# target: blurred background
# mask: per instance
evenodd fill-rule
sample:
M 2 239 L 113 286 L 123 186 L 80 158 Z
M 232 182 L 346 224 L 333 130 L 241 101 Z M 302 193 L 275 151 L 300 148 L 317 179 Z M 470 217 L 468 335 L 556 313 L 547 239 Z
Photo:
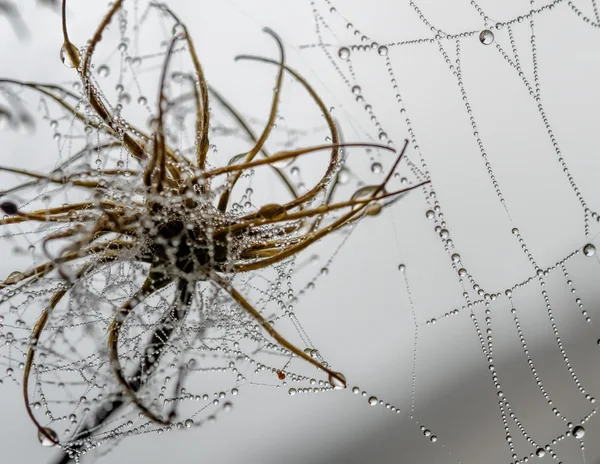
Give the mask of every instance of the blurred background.
M 249 53 L 276 59 L 277 47 L 261 28 L 276 30 L 284 42 L 288 62 L 312 84 L 331 109 L 346 141 L 388 143 L 400 150 L 406 138 L 411 142 L 394 181 L 397 188 L 431 178 L 431 185 L 410 193 L 374 217 L 366 217 L 349 232 L 330 236 L 298 257 L 303 266 L 294 277 L 294 287 L 301 291 L 294 310 L 303 327 L 328 362 L 347 377 L 350 387 L 343 391 L 290 395 L 282 384 L 250 385 L 235 399 L 233 410 L 198 430 L 174 430 L 159 437 L 149 434 L 127 438 L 99 462 L 315 463 L 501 463 L 527 461 L 600 464 L 600 431 L 594 397 L 599 394 L 600 261 L 589 244 L 599 247 L 597 134 L 600 99 L 600 21 L 595 1 L 398 1 L 260 0 L 171 0 L 167 3 L 188 26 L 209 81 L 258 127 L 268 114 L 275 73 L 273 66 L 233 60 L 236 55 Z M 60 15 L 50 2 L 18 1 L 19 22 L 0 16 L 0 76 L 21 80 L 66 83 L 75 80 L 75 73 L 60 62 Z M 41 446 L 22 405 L 19 387 L 7 376 L 2 383 L 0 435 L 3 462 L 52 462 L 59 453 Z M 51 167 L 58 153 L 38 98 L 29 96 L 25 106 L 36 119 L 36 128 L 5 127 L 0 133 L 1 165 Z M 302 145 L 326 143 L 325 123 L 299 85 L 285 78 L 280 126 L 300 128 Z M 347 199 L 360 186 L 380 182 L 394 160 L 394 154 L 349 148 L 346 167 L 350 180 L 338 190 L 338 199 Z M 73 41 L 83 46 L 107 8 L 106 1 L 69 1 L 70 33 Z M 120 69 L 117 34 L 107 35 L 95 55 L 115 72 Z M 303 183 L 313 183 L 326 165 L 326 155 L 298 161 Z M 141 28 L 139 41 L 169 39 L 170 30 Z M 266 180 L 253 186 L 260 200 L 282 193 Z M 226 141 L 216 147 L 214 164 L 224 165 L 233 155 Z M 0 267 L 0 277 L 13 271 L 15 259 L 6 249 Z M 127 0 L 125 8 L 143 10 L 144 1 Z M 152 86 L 151 73 L 139 72 L 142 85 Z

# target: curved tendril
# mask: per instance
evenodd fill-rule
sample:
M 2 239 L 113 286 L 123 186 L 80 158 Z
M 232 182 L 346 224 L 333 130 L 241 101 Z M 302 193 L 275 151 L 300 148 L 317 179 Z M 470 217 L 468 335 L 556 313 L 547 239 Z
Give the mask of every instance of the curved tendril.
M 237 110 L 217 91 L 213 87 L 209 86 L 209 91 L 219 102 L 233 117 L 246 133 L 252 142 L 256 144 L 258 139 L 248 124 Z M 270 165 L 285 185 L 294 199 L 299 198 L 295 188 L 282 170 L 275 166 Z M 271 156 L 264 146 L 261 148 L 261 152 L 267 159 Z
M 203 70 L 197 55 L 193 41 L 188 31 L 187 27 L 172 10 L 163 4 L 151 2 L 150 5 L 159 9 L 172 17 L 176 23 L 182 27 L 196 73 L 197 83 L 200 89 L 200 94 L 201 102 L 196 98 L 197 108 L 196 133 L 197 137 L 196 156 L 199 170 L 205 170 L 206 159 L 210 144 L 208 135 L 210 122 L 210 117 L 208 95 L 208 87 Z M 194 86 L 194 90 L 197 96 L 197 90 Z
M 392 197 L 397 197 L 394 201 L 400 198 L 399 195 L 423 186 L 431 182 L 425 181 L 418 184 L 402 189 L 384 194 L 374 197 L 359 199 L 355 199 L 337 203 L 322 205 L 313 209 L 309 209 L 285 214 L 279 217 L 271 218 L 264 218 L 256 216 L 249 220 L 216 230 L 214 234 L 216 236 L 226 233 L 235 233 L 240 230 L 244 230 L 250 227 L 256 227 L 283 222 L 294 221 L 305 218 L 323 214 L 340 209 L 366 204 L 372 203 Z
M 29 380 L 36 350 L 39 342 L 40 337 L 52 312 L 68 291 L 68 289 L 62 289 L 55 293 L 51 298 L 48 307 L 44 309 L 33 330 L 31 336 L 31 343 L 27 355 L 24 369 L 23 380 L 23 396 L 27 413 L 34 424 L 38 428 L 38 433 L 55 445 L 60 444 L 46 430 L 39 422 L 32 411 L 29 398 Z M 83 276 L 90 266 L 88 263 L 78 270 L 75 281 L 71 284 L 70 289 L 74 286 L 76 281 Z
M 232 271 L 237 272 L 245 272 L 253 270 L 261 269 L 281 261 L 301 251 L 318 240 L 348 224 L 351 221 L 357 218 L 358 214 L 366 208 L 371 202 L 365 202 L 325 227 L 315 232 L 302 237 L 301 241 L 285 248 L 279 254 L 272 256 L 250 263 L 234 264 Z M 400 153 L 385 179 L 377 188 L 375 188 L 369 198 L 371 201 L 384 190 L 386 186 L 404 155 L 409 141 L 405 141 L 403 148 Z M 423 186 L 429 182 L 429 180 L 418 185 Z
M 214 272 L 210 274 L 210 279 L 229 294 L 233 299 L 265 329 L 270 336 L 274 339 L 282 346 L 301 358 L 307 361 L 318 369 L 328 374 L 329 378 L 333 377 L 345 386 L 347 382 L 339 372 L 335 372 L 324 366 L 316 360 L 312 358 L 287 340 L 275 330 L 272 326 L 231 284 Z
M 328 185 L 328 179 L 335 173 L 339 159 L 339 148 L 332 148 L 330 162 L 326 171 L 321 180 L 310 190 L 300 197 L 282 206 L 288 210 L 310 201 L 321 191 Z M 340 140 L 336 125 L 325 104 L 309 83 L 297 72 L 284 64 L 284 69 L 297 79 L 305 88 L 319 107 L 329 126 L 332 145 L 338 145 Z M 252 60 L 277 65 L 281 64 L 276 61 L 268 58 L 250 55 L 241 55 L 236 57 L 236 60 Z
M 253 161 L 238 165 L 234 164 L 214 169 L 205 173 L 200 176 L 202 178 L 208 178 L 228 173 L 246 170 L 255 167 L 263 165 L 270 165 L 277 162 L 293 158 L 318 151 L 332 149 L 337 149 L 343 147 L 368 147 L 381 149 L 396 152 L 393 148 L 384 145 L 365 143 L 346 143 L 344 144 L 329 144 L 310 147 L 300 149 L 291 151 L 285 151 L 279 152 L 265 159 Z
M 112 116 L 106 107 L 97 97 L 94 85 L 90 81 L 88 74 L 90 71 L 90 61 L 97 45 L 100 41 L 103 33 L 115 14 L 122 7 L 122 0 L 116 0 L 112 7 L 103 19 L 89 43 L 82 63 L 77 49 L 70 41 L 67 28 L 66 11 L 66 6 L 67 0 L 63 0 L 62 9 L 62 21 L 63 35 L 65 43 L 64 45 L 71 61 L 78 70 L 83 85 L 86 90 L 91 105 L 100 117 L 111 129 L 117 133 L 117 126 L 114 121 Z M 123 135 L 123 142 L 134 157 L 139 160 L 145 159 L 147 155 L 139 143 L 126 132 Z
M 119 337 L 119 333 L 127 317 L 141 301 L 143 299 L 149 296 L 172 282 L 161 274 L 160 275 L 151 273 L 142 286 L 133 296 L 133 297 L 120 308 L 115 315 L 108 329 L 108 342 L 109 360 L 113 369 L 113 372 L 123 391 L 133 402 L 144 415 L 153 421 L 167 426 L 169 423 L 156 415 L 145 406 L 138 398 L 135 390 L 126 378 L 120 363 L 118 348 Z
M 166 54 L 162 69 L 159 86 L 158 107 L 158 120 L 157 129 L 154 135 L 154 156 L 152 156 L 146 168 L 144 175 L 144 181 L 147 186 L 152 185 L 152 176 L 156 166 L 158 163 L 158 174 L 156 184 L 156 191 L 161 193 L 163 186 L 162 184 L 165 177 L 165 168 L 166 158 L 165 154 L 166 148 L 164 132 L 164 111 L 166 100 L 164 92 L 166 83 L 166 76 L 175 45 L 179 37 L 173 37 Z
M 116 137 L 116 133 L 111 126 L 107 127 L 92 121 L 87 120 L 83 114 L 79 112 L 73 107 L 64 101 L 63 98 L 53 94 L 50 90 L 67 93 L 67 91 L 58 86 L 54 86 L 46 84 L 40 84 L 33 82 L 25 82 L 11 79 L 1 78 L 0 83 L 7 83 L 31 88 L 45 95 L 53 100 L 61 106 L 68 112 L 84 123 L 88 124 L 96 129 L 105 131 L 111 136 Z M 73 94 L 68 94 L 69 96 L 73 96 Z
M 272 36 L 275 40 L 279 49 L 280 57 L 279 62 L 273 61 L 279 65 L 279 69 L 276 81 L 272 103 L 268 121 L 261 135 L 253 148 L 248 152 L 245 162 L 251 162 L 255 156 L 259 153 L 274 126 L 279 102 L 285 68 L 285 51 L 281 40 L 277 34 L 267 27 L 262 30 Z M 221 195 L 218 204 L 218 209 L 223 212 L 226 211 L 230 195 L 237 182 L 241 176 L 241 173 L 237 173 Z M 337 140 L 333 142 L 338 143 Z

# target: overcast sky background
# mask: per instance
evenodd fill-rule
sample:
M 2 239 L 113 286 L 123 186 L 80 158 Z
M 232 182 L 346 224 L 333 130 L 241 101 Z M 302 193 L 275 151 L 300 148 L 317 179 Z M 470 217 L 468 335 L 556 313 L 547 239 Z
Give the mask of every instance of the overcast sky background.
M 402 409 L 398 416 L 350 391 L 289 396 L 286 389 L 248 388 L 234 402 L 234 409 L 203 429 L 127 439 L 101 462 L 129 462 L 304 463 L 504 463 L 510 461 L 495 388 L 468 310 L 447 318 L 439 317 L 465 304 L 457 274 L 426 210 L 430 208 L 422 191 L 415 191 L 377 217 L 364 219 L 353 231 L 316 285 L 297 303 L 296 314 L 324 357 L 354 385 Z M 507 208 L 500 202 L 475 139 L 455 75 L 448 69 L 437 43 L 389 47 L 389 56 L 422 156 L 425 160 L 455 248 L 464 266 L 488 293 L 500 293 L 536 274 L 512 231 L 515 226 L 542 270 L 590 242 L 600 250 L 599 225 L 592 221 L 588 238 L 584 233 L 584 211 L 563 171 L 536 106 L 518 75 L 493 45 L 484 46 L 476 35 L 461 39 L 462 79 L 490 162 Z M 378 140 L 378 130 L 324 52 L 328 51 L 343 75 L 353 77 L 338 55 L 339 46 L 359 44 L 362 34 L 381 45 L 434 36 L 409 3 L 390 0 L 332 2 L 353 28 L 324 1 L 229 0 L 217 1 L 172 0 L 167 3 L 185 20 L 196 42 L 209 81 L 250 117 L 265 118 L 275 72 L 265 65 L 232 62 L 235 55 L 246 52 L 275 58 L 276 46 L 261 30 L 266 25 L 282 36 L 290 64 L 300 71 L 325 99 L 348 141 Z M 600 97 L 600 28 L 584 22 L 565 1 L 536 17 L 537 55 L 544 108 L 576 186 L 591 210 L 599 209 L 597 138 Z M 545 278 L 560 336 L 577 375 L 590 394 L 600 396 L 598 330 L 584 321 L 574 297 L 581 297 L 593 322 L 600 323 L 600 261 L 579 254 L 566 264 L 578 295 L 570 294 L 560 267 Z M 513 322 L 508 299 L 503 296 L 491 303 L 495 363 L 505 394 L 533 440 L 542 445 L 567 430 L 566 424 L 554 417 L 531 376 Z M 560 355 L 537 279 L 513 295 L 533 361 L 551 398 L 574 423 L 593 408 L 577 390 Z M 58 59 L 62 42 L 59 14 L 22 1 L 31 37 L 19 42 L 6 21 L 0 17 L 0 76 L 60 83 L 75 77 Z M 397 148 L 410 135 L 383 57 L 375 51 L 353 51 L 351 57 L 355 78 L 379 122 Z M 0 399 L 2 462 L 51 462 L 53 452 L 39 446 L 34 428 L 26 416 L 18 388 L 5 381 Z M 32 134 L 0 132 L 3 165 L 50 167 L 57 154 L 46 122 Z M 450 34 L 486 29 L 485 22 L 469 0 L 415 2 L 430 24 Z M 78 45 L 85 42 L 105 10 L 105 1 L 70 1 L 71 35 Z M 299 87 L 292 84 L 282 112 L 288 124 L 322 128 L 323 122 Z M 529 1 L 481 1 L 477 5 L 495 22 L 507 22 L 530 12 Z M 350 150 L 349 166 L 368 184 L 382 180 L 370 170 L 374 161 L 389 167 L 393 157 Z M 321 260 L 296 281 L 299 287 L 316 274 L 346 237 L 338 234 L 309 250 L 304 257 L 318 254 Z M 528 20 L 513 25 L 512 29 L 525 75 L 533 83 Z M 600 464 L 600 427 L 596 416 L 585 425 L 586 462 Z M 578 440 L 569 437 L 554 448 L 562 462 L 583 462 Z M 411 421 L 414 327 L 411 298 L 418 325 L 437 317 L 437 323 L 418 328 L 414 416 Z M 307 182 L 323 170 L 323 157 L 301 165 Z M 326 46 L 318 49 L 313 7 L 323 15 L 329 29 L 320 24 Z M 511 422 L 519 456 L 534 452 Z M 595 22 L 592 1 L 578 0 L 572 3 Z M 511 52 L 507 27 L 495 32 L 495 41 Z M 442 47 L 454 61 L 456 42 L 443 38 Z M 0 266 L 0 275 L 8 275 L 14 264 L 7 255 Z M 107 43 L 97 53 L 108 60 L 117 43 Z M 411 143 L 407 158 L 420 166 L 419 152 Z M 422 424 L 440 439 L 432 444 L 419 428 Z M 228 162 L 226 145 L 216 155 L 221 164 Z M 485 325 L 482 305 L 474 308 L 481 327 Z M 316 131 L 311 143 L 323 143 L 324 131 Z M 415 181 L 404 162 L 399 173 Z M 339 198 L 348 198 L 353 189 L 342 190 Z M 278 190 L 265 184 L 266 196 Z M 406 264 L 406 275 L 397 271 L 400 263 Z M 548 454 L 538 462 L 552 461 Z

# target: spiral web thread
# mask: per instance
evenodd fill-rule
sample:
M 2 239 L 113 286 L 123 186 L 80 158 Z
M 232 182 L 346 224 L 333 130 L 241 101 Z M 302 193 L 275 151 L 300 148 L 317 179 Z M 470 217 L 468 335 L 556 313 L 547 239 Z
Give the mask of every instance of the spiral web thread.
M 364 111 L 366 123 L 359 130 L 394 145 L 389 133 L 407 134 L 412 144 L 405 163 L 415 181 L 431 177 L 431 184 L 424 187 L 418 207 L 434 233 L 397 246 L 402 257 L 412 247 L 444 253 L 439 274 L 460 284 L 434 301 L 433 309 L 429 300 L 416 298 L 413 290 L 424 282 L 436 288 L 429 269 L 417 260 L 402 260 L 399 267 L 406 297 L 401 309 L 412 313 L 414 335 L 411 402 L 404 413 L 440 451 L 441 462 L 472 462 L 472 449 L 458 449 L 451 443 L 456 434 L 445 424 L 436 429 L 435 417 L 419 418 L 420 355 L 426 348 L 443 349 L 429 332 L 454 331 L 470 321 L 488 369 L 479 377 L 490 379 L 496 403 L 487 406 L 497 412 L 504 434 L 495 438 L 505 445 L 474 444 L 474 448 L 484 447 L 500 451 L 489 455 L 489 462 L 526 462 L 542 458 L 549 462 L 588 462 L 586 444 L 594 444 L 595 437 L 585 430 L 597 420 L 597 384 L 593 377 L 598 365 L 583 364 L 569 353 L 570 340 L 561 338 L 566 326 L 576 325 L 587 351 L 598 349 L 597 294 L 592 298 L 598 277 L 598 238 L 597 188 L 578 181 L 570 166 L 583 158 L 589 150 L 563 150 L 549 106 L 540 59 L 545 43 L 537 38 L 538 25 L 552 23 L 552 30 L 568 34 L 569 27 L 584 28 L 597 49 L 600 19 L 596 1 L 517 2 L 517 15 L 496 22 L 485 12 L 493 8 L 502 12 L 505 8 L 472 0 L 464 3 L 479 20 L 482 27 L 458 32 L 438 29 L 429 16 L 436 6 L 411 0 L 401 14 L 392 9 L 392 2 L 375 2 L 369 9 L 378 10 L 387 21 L 379 32 L 372 32 L 373 24 L 339 0 L 315 0 L 311 2 L 317 41 L 302 47 L 305 53 L 321 54 L 329 63 L 336 81 L 344 84 L 358 111 Z M 457 163 L 468 162 L 486 182 L 480 190 L 493 189 L 494 195 L 484 197 L 499 206 L 492 214 L 503 215 L 501 234 L 513 235 L 514 241 L 498 244 L 521 251 L 526 262 L 509 253 L 510 266 L 524 279 L 501 285 L 490 280 L 489 267 L 478 266 L 477 257 L 463 236 L 453 236 L 453 227 L 467 216 L 455 214 L 456 195 L 448 199 L 445 208 L 445 183 L 458 166 L 442 173 L 436 165 L 441 156 L 457 157 Z M 543 138 L 543 161 L 535 166 L 539 177 L 511 177 L 503 164 L 516 172 L 519 161 L 503 159 L 504 152 L 486 140 L 490 124 L 503 125 L 477 101 L 490 92 L 506 92 L 494 82 L 469 77 L 477 65 L 481 68 L 495 62 L 494 72 L 526 88 L 515 114 L 527 107 L 526 117 L 535 121 L 537 130 L 528 137 Z M 460 157 L 452 139 L 444 148 L 450 154 L 427 151 L 427 141 L 420 131 L 433 134 L 420 114 L 420 127 L 413 119 L 413 113 L 421 98 L 411 98 L 412 108 L 406 101 L 416 89 L 405 73 L 419 61 L 440 60 L 439 75 L 422 77 L 426 81 L 447 81 L 447 94 L 457 92 L 461 114 L 451 114 L 471 131 L 460 132 L 471 143 L 469 157 Z M 529 182 L 534 189 L 545 175 L 563 187 L 560 193 L 577 201 L 568 203 L 578 216 L 556 207 L 555 224 L 577 218 L 577 234 L 568 238 L 569 250 L 556 246 L 551 253 L 534 251 L 539 230 L 530 229 L 536 215 L 510 217 L 518 206 L 519 196 L 511 192 L 519 182 Z M 557 389 L 538 366 L 528 337 L 537 336 L 526 321 L 535 312 L 537 325 L 550 326 L 544 336 L 554 341 L 552 363 L 561 365 L 569 378 L 568 394 L 555 401 Z M 547 424 L 536 423 L 526 408 L 513 405 L 511 394 L 519 383 L 535 386 L 535 393 L 545 404 Z M 516 380 L 497 365 L 507 344 L 521 347 L 529 372 Z M 369 74 L 387 75 L 387 88 L 369 83 Z M 408 23 L 425 32 L 419 37 L 407 37 L 402 26 Z M 478 425 L 476 420 L 463 429 L 463 436 Z M 442 97 L 435 105 L 443 107 L 451 99 Z M 392 35 L 402 39 L 390 40 L 389 24 L 394 24 Z M 473 62 L 485 52 L 487 61 Z M 371 396 L 369 404 L 385 404 Z M 463 301 L 453 307 L 444 301 Z M 434 239 L 442 244 L 443 251 L 435 247 Z M 573 441 L 581 452 L 573 454 Z M 516 337 L 507 332 L 509 322 Z M 421 59 L 416 49 L 425 52 Z M 550 236 L 555 230 L 544 230 Z M 478 56 L 472 53 L 479 46 Z

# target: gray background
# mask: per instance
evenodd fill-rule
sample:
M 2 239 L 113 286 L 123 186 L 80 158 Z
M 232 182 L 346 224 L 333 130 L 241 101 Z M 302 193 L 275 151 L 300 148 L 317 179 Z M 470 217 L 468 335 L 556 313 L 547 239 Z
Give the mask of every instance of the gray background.
M 406 287 L 397 266 L 405 262 L 418 324 L 464 305 L 463 290 L 433 224 L 424 214 L 428 208 L 422 192 L 415 192 L 377 217 L 364 219 L 345 242 L 324 276 L 297 303 L 296 313 L 320 352 L 355 385 L 402 410 L 399 416 L 381 406 L 369 407 L 366 398 L 349 392 L 288 396 L 285 388 L 247 388 L 234 403 L 234 410 L 202 429 L 127 439 L 104 460 L 108 462 L 323 463 L 363 463 L 430 462 L 497 463 L 510 462 L 495 391 L 468 311 L 419 328 L 414 419 L 411 415 L 414 325 Z M 584 236 L 582 209 L 562 171 L 532 99 L 518 77 L 493 46 L 482 46 L 476 36 L 461 40 L 464 82 L 510 217 L 499 202 L 474 138 L 456 81 L 435 44 L 390 48 L 390 58 L 423 156 L 426 161 L 455 246 L 466 268 L 488 292 L 504 293 L 504 289 L 535 275 L 511 230 L 516 225 L 543 270 L 590 241 L 600 248 L 597 223 L 592 223 L 589 238 Z M 290 62 L 306 76 L 332 107 L 347 140 L 361 141 L 378 136 L 371 122 L 319 48 L 301 46 L 318 42 L 310 1 L 263 0 L 214 2 L 174 0 L 168 3 L 189 25 L 209 80 L 247 115 L 264 118 L 274 72 L 256 65 L 231 61 L 238 52 L 275 56 L 276 49 L 260 29 L 266 25 L 282 35 Z M 535 20 L 544 105 L 574 180 L 593 211 L 598 202 L 597 109 L 600 102 L 599 29 L 583 23 L 567 4 L 561 3 Z M 566 424 L 555 419 L 536 388 L 517 337 L 506 297 L 492 303 L 495 363 L 506 395 L 533 439 L 542 444 L 567 430 Z M 550 395 L 574 422 L 591 410 L 570 380 L 554 339 L 538 282 L 534 282 L 514 295 L 533 360 Z M 63 82 L 75 76 L 57 60 L 61 40 L 59 15 L 24 2 L 23 9 L 33 34 L 30 41 L 21 44 L 0 18 L 1 75 L 23 79 Z M 559 272 L 554 271 L 545 279 L 562 340 L 579 378 L 592 395 L 599 392 L 597 331 L 584 321 Z M 373 41 L 387 43 L 433 36 L 408 2 L 348 0 L 334 4 L 342 14 Z M 352 53 L 357 80 L 383 127 L 398 148 L 408 133 L 382 58 L 374 52 Z M 49 462 L 53 452 L 40 447 L 22 406 L 17 387 L 2 385 L 2 462 Z M 33 134 L 1 132 L 2 164 L 49 166 L 56 152 L 46 123 Z M 484 22 L 467 0 L 421 1 L 418 5 L 431 24 L 449 33 L 484 29 Z M 578 256 L 568 263 L 569 272 L 593 322 L 598 318 L 598 259 Z M 105 9 L 104 2 L 71 2 L 72 38 L 82 44 Z M 332 29 L 324 32 L 334 59 L 340 44 L 359 43 L 352 30 L 321 1 L 314 2 Z M 281 111 L 291 125 L 323 126 L 304 96 L 294 90 Z M 478 3 L 494 21 L 508 21 L 530 11 L 528 1 L 488 1 Z M 317 254 L 321 259 L 297 278 L 299 287 L 316 274 L 344 237 L 338 234 L 306 252 L 304 258 Z M 595 417 L 586 426 L 586 462 L 600 462 L 600 428 Z M 525 73 L 531 77 L 528 21 L 513 26 Z M 350 151 L 350 166 L 368 184 L 380 179 L 368 169 L 372 161 L 362 150 Z M 570 437 L 555 448 L 562 462 L 583 462 L 577 441 Z M 323 168 L 323 157 L 302 164 L 308 180 Z M 534 451 L 511 424 L 520 455 Z M 422 423 L 440 438 L 431 444 L 418 428 Z M 580 0 L 573 3 L 593 19 L 592 3 Z M 504 29 L 496 34 L 506 51 L 511 48 Z M 227 147 L 219 147 L 218 162 L 228 162 Z M 3 258 L 2 275 L 12 271 L 11 261 Z M 453 54 L 455 42 L 442 40 L 443 48 Z M 389 166 L 392 159 L 383 154 L 373 159 Z M 418 152 L 411 146 L 409 158 L 419 164 Z M 483 326 L 482 305 L 474 309 Z M 340 192 L 340 198 L 351 195 L 352 188 Z M 322 131 L 311 142 L 322 143 Z M 106 56 L 116 45 L 106 44 Z

